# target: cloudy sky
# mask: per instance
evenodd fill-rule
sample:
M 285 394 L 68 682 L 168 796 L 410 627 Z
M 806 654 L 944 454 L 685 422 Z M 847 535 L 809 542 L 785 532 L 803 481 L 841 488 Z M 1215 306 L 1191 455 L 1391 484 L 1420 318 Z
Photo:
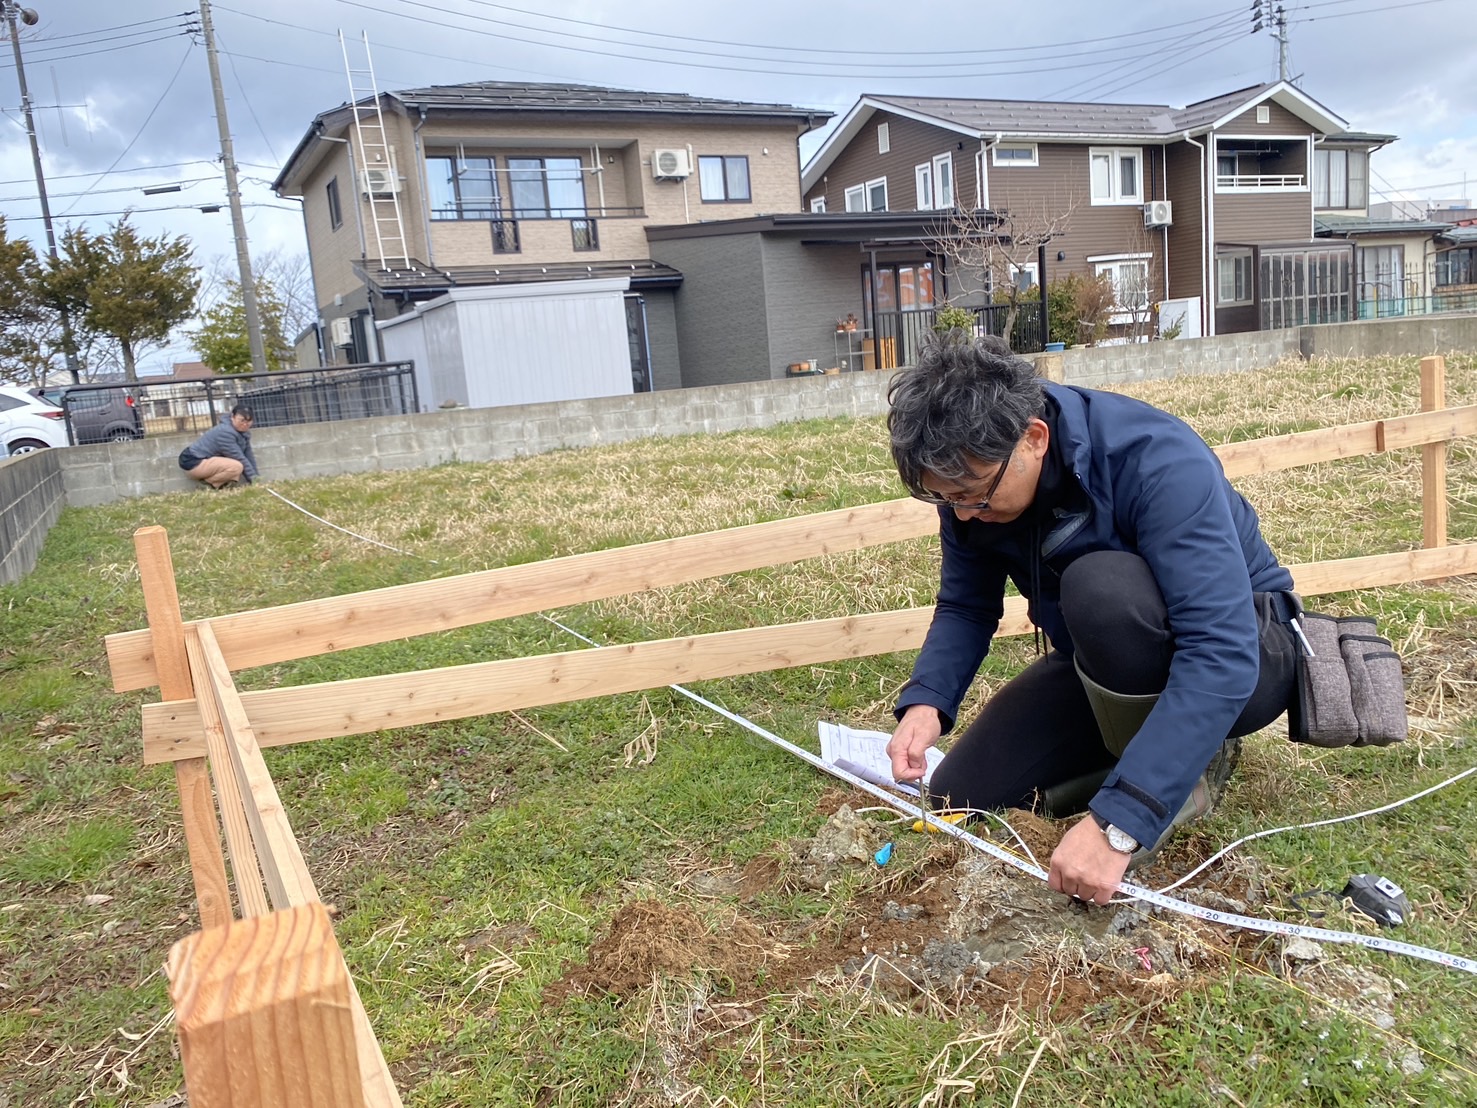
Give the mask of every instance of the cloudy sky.
M 345 34 L 357 69 L 366 33 L 381 90 L 480 80 L 568 82 L 788 103 L 841 113 L 866 92 L 1181 105 L 1277 77 L 1277 45 L 1267 31 L 1252 33 L 1251 0 L 1185 0 L 1175 5 L 1113 5 L 1094 0 L 1043 0 L 1027 4 L 912 5 L 858 0 L 839 6 L 760 0 L 725 5 L 651 0 L 432 0 L 232 0 L 212 5 L 252 251 L 304 249 L 298 206 L 271 194 L 270 181 L 315 115 L 348 99 L 348 84 L 337 34 Z M 21 38 L 55 222 L 103 229 L 127 209 L 145 232 L 189 235 L 202 264 L 233 256 L 229 214 L 198 211 L 226 199 L 206 58 L 192 0 L 28 0 L 40 18 Z M 1477 198 L 1477 48 L 1471 35 L 1471 0 L 1314 0 L 1285 3 L 1291 73 L 1302 89 L 1356 128 L 1402 136 L 1372 159 L 1371 198 Z M 14 67 L 8 50 L 0 53 L 0 204 L 11 230 L 45 247 Z M 176 345 L 143 367 L 157 373 L 188 352 Z M 145 195 L 142 189 L 176 183 L 181 192 Z M 820 139 L 810 135 L 801 150 L 809 155 Z

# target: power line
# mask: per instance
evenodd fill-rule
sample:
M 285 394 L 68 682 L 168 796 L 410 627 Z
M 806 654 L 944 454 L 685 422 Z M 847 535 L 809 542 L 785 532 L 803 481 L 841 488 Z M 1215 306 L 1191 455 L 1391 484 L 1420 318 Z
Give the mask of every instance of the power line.
M 160 36 L 139 42 L 107 47 L 96 50 L 70 54 L 52 55 L 31 59 L 35 62 L 52 62 L 92 56 L 167 41 L 172 38 L 179 37 L 191 33 L 187 30 L 182 30 L 173 34 Z M 0 68 L 13 69 L 15 64 L 0 62 Z
M 105 176 L 113 171 L 138 141 L 178 79 L 195 46 L 193 40 L 188 46 L 175 72 L 162 93 L 143 121 L 135 135 L 106 171 L 99 175 L 94 185 L 102 180 Z M 60 215 L 68 215 L 76 205 L 76 201 Z M 79 198 L 92 190 L 90 188 L 78 194 Z
M 81 178 L 112 174 L 144 173 L 164 169 L 177 168 L 198 164 L 214 164 L 213 159 L 195 159 L 195 160 L 173 163 L 162 163 L 129 168 L 100 171 L 91 171 L 60 175 L 47 174 L 48 181 Z M 23 184 L 32 182 L 32 178 L 0 180 L 0 185 Z
M 181 18 L 188 18 L 194 15 L 190 10 L 172 15 L 160 16 L 149 19 L 137 20 L 124 24 L 101 28 L 97 28 L 60 35 L 34 35 L 27 38 L 27 43 L 39 46 L 97 34 L 103 34 L 114 31 L 144 27 L 152 23 L 159 23 Z M 1347 0 L 1347 2 L 1356 2 L 1356 0 Z
M 1124 70 L 1138 66 L 1145 59 L 1139 54 L 1122 61 L 1106 72 L 1089 77 L 1079 79 L 1048 95 L 1045 99 L 1051 100 L 1070 94 L 1088 96 L 1116 78 L 1116 74 Z M 1199 45 L 1206 40 L 1202 36 L 1220 36 L 1223 29 L 1240 21 L 1242 17 L 1238 14 L 1222 17 L 1219 22 L 1209 27 L 1180 36 L 1165 43 L 1155 43 L 1151 50 L 1157 55 L 1177 47 Z
M 228 54 L 228 60 L 245 104 L 263 139 L 269 153 L 275 160 L 278 156 L 251 102 L 236 67 L 234 57 Z M 216 36 L 218 45 L 224 42 L 217 30 Z
M 101 195 L 140 191 L 141 186 L 133 185 L 107 189 L 93 189 L 83 192 L 59 193 L 48 190 L 48 195 L 51 199 L 64 198 L 76 198 L 88 195 Z M 166 182 L 170 185 L 178 185 L 182 188 L 217 180 L 214 176 L 176 181 Z M 36 199 L 36 195 L 24 195 L 26 196 L 0 197 L 0 203 L 18 203 Z M 48 182 L 57 179 L 48 177 Z

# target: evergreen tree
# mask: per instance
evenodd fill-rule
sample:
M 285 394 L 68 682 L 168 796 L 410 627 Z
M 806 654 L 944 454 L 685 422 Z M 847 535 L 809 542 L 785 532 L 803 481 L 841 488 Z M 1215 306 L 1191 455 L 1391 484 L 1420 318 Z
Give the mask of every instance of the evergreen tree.
M 59 258 L 49 265 L 43 282 L 52 303 L 70 310 L 74 325 L 115 342 L 127 381 L 137 381 L 136 359 L 142 345 L 166 340 L 171 330 L 193 314 L 200 283 L 189 240 L 184 237 L 143 238 L 124 217 L 105 234 L 95 236 L 80 228 L 69 228 L 63 237 Z
M 250 347 L 242 288 L 238 280 L 227 284 L 227 295 L 202 313 L 200 327 L 189 333 L 205 363 L 219 374 L 242 374 L 252 371 Z M 271 282 L 259 277 L 256 282 L 258 307 L 268 370 L 279 370 L 290 367 L 292 351 L 283 331 L 284 307 Z

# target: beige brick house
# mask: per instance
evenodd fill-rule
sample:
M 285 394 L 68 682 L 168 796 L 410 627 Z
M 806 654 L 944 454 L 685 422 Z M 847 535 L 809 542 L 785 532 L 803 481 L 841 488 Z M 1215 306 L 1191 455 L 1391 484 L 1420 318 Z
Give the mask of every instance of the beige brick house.
M 829 120 L 830 114 L 791 106 L 572 85 L 481 82 L 381 93 L 377 104 L 342 105 L 317 116 L 273 183 L 279 196 L 301 198 L 320 321 L 321 346 L 327 363 L 373 360 L 379 354 L 373 325 L 453 289 L 589 278 L 625 277 L 634 389 L 677 387 L 682 381 L 673 301 L 683 273 L 652 261 L 645 227 L 800 211 L 799 136 Z

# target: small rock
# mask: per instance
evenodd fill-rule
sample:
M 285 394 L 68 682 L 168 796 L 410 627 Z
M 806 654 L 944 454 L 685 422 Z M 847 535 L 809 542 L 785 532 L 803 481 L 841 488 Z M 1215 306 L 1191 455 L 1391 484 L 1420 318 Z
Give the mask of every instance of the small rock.
M 1402 1073 L 1408 1076 L 1415 1076 L 1424 1072 L 1425 1067 L 1420 1057 L 1420 1053 L 1416 1048 L 1411 1048 L 1400 1057 L 1399 1064 Z
M 1283 958 L 1289 961 L 1318 962 L 1323 960 L 1324 954 L 1322 946 L 1315 941 L 1300 937 L 1291 937 L 1284 940 L 1281 953 Z
M 113 901 L 114 897 L 107 894 L 88 894 L 82 899 L 85 905 L 94 907 L 105 905 Z

